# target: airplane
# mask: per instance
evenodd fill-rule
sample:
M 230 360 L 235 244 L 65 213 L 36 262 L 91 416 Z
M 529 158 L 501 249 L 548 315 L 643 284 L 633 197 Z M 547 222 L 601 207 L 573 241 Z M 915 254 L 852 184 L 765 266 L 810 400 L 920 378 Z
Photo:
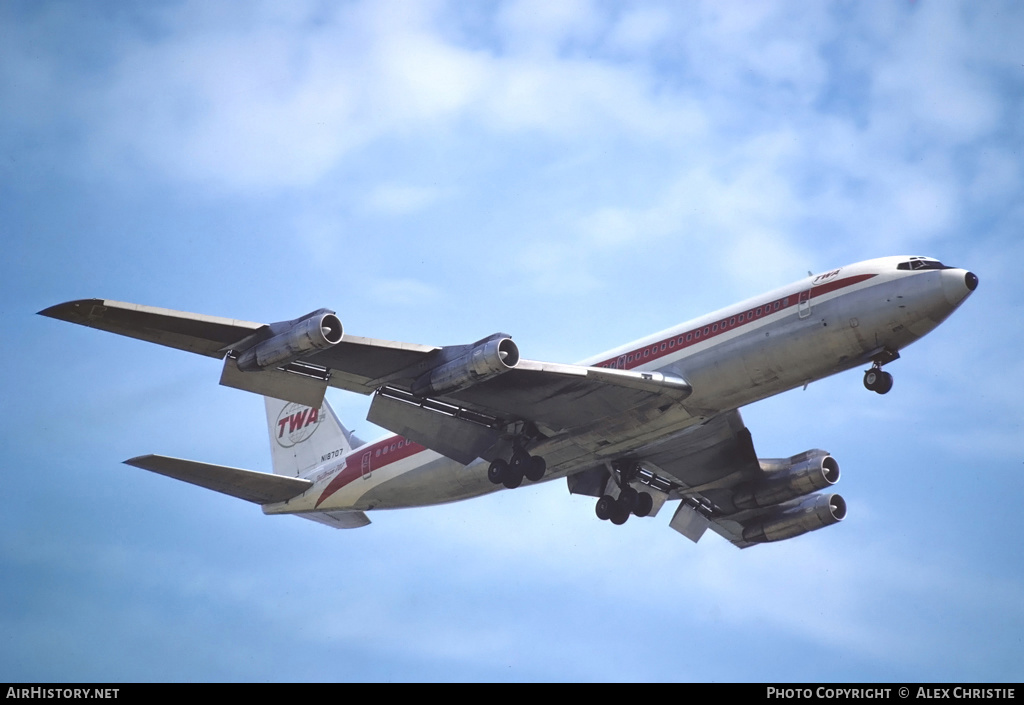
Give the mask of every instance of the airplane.
M 290 321 L 262 324 L 100 299 L 73 300 L 38 312 L 43 315 L 223 360 L 220 384 L 265 396 L 273 474 L 156 455 L 141 455 L 124 463 L 259 504 L 266 515 L 291 514 L 342 529 L 369 525 L 368 511 L 447 503 L 564 476 L 570 493 L 596 498 L 596 516 L 620 526 L 631 517 L 653 517 L 670 501 L 680 502 L 668 525 L 696 543 L 709 528 L 740 548 L 789 539 L 839 522 L 846 516 L 846 500 L 829 490 L 840 477 L 839 462 L 825 450 L 813 449 L 785 458 L 759 459 L 738 409 L 759 400 L 865 364 L 864 388 L 882 395 L 891 391 L 894 377 L 882 367 L 900 358 L 900 351 L 938 326 L 978 287 L 978 276 L 925 256 L 896 256 L 865 261 L 818 274 L 573 364 L 525 360 L 509 334 L 496 333 L 470 344 L 439 347 L 349 336 L 334 311 L 321 309 Z M 370 444 L 360 440 L 339 421 L 324 396 L 327 386 L 373 396 L 367 419 L 395 434 Z

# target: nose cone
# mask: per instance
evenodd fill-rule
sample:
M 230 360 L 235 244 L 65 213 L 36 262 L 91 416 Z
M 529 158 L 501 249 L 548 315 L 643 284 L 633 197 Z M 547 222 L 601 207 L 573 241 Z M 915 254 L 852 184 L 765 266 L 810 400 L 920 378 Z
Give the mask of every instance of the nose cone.
M 947 269 L 942 271 L 942 286 L 945 297 L 951 306 L 956 307 L 977 288 L 979 281 L 978 277 L 973 273 L 962 269 Z

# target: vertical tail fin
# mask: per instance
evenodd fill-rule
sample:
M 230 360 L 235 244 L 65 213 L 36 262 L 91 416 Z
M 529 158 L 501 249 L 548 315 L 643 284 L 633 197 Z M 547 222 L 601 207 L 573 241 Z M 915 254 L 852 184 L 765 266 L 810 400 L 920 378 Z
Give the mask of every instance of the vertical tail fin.
M 338 419 L 325 398 L 319 409 L 264 396 L 269 431 L 273 470 L 275 474 L 296 476 L 334 457 L 341 457 L 364 443 L 346 428 Z

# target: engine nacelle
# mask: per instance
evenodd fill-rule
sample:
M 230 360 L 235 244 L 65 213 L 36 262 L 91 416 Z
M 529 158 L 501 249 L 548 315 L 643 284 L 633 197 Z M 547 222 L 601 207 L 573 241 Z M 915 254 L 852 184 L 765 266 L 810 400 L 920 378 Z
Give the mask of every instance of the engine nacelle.
M 243 352 L 238 356 L 237 363 L 238 368 L 244 371 L 255 371 L 283 366 L 313 352 L 331 347 L 343 339 L 343 326 L 335 314 L 322 309 L 294 321 L 283 324 L 275 324 L 271 326 L 272 330 L 282 326 L 287 326 L 283 331 Z
M 845 501 L 839 494 L 817 494 L 799 501 L 795 501 L 787 505 L 779 505 L 778 510 L 746 525 L 742 535 L 744 540 L 754 544 L 784 540 L 837 523 L 845 517 L 847 509 Z
M 478 344 L 468 352 L 449 362 L 443 364 L 424 374 L 414 381 L 411 390 L 417 396 L 423 397 L 442 394 L 468 387 L 513 369 L 519 363 L 519 352 L 515 343 L 508 337 L 497 335 Z
M 821 450 L 810 450 L 787 459 L 759 459 L 760 466 L 767 476 L 759 482 L 743 485 L 737 488 L 733 496 L 733 503 L 737 509 L 750 509 L 766 507 L 800 497 L 835 484 L 840 479 L 840 468 L 838 462 L 826 452 Z

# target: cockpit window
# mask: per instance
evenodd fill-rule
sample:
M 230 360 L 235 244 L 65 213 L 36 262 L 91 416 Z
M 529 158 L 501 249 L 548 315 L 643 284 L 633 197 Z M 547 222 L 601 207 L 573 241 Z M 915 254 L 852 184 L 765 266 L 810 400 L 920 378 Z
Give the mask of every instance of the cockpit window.
M 950 268 L 937 260 L 918 257 L 912 257 L 909 261 L 903 262 L 897 265 L 897 270 L 917 270 L 934 269 L 941 270 Z

